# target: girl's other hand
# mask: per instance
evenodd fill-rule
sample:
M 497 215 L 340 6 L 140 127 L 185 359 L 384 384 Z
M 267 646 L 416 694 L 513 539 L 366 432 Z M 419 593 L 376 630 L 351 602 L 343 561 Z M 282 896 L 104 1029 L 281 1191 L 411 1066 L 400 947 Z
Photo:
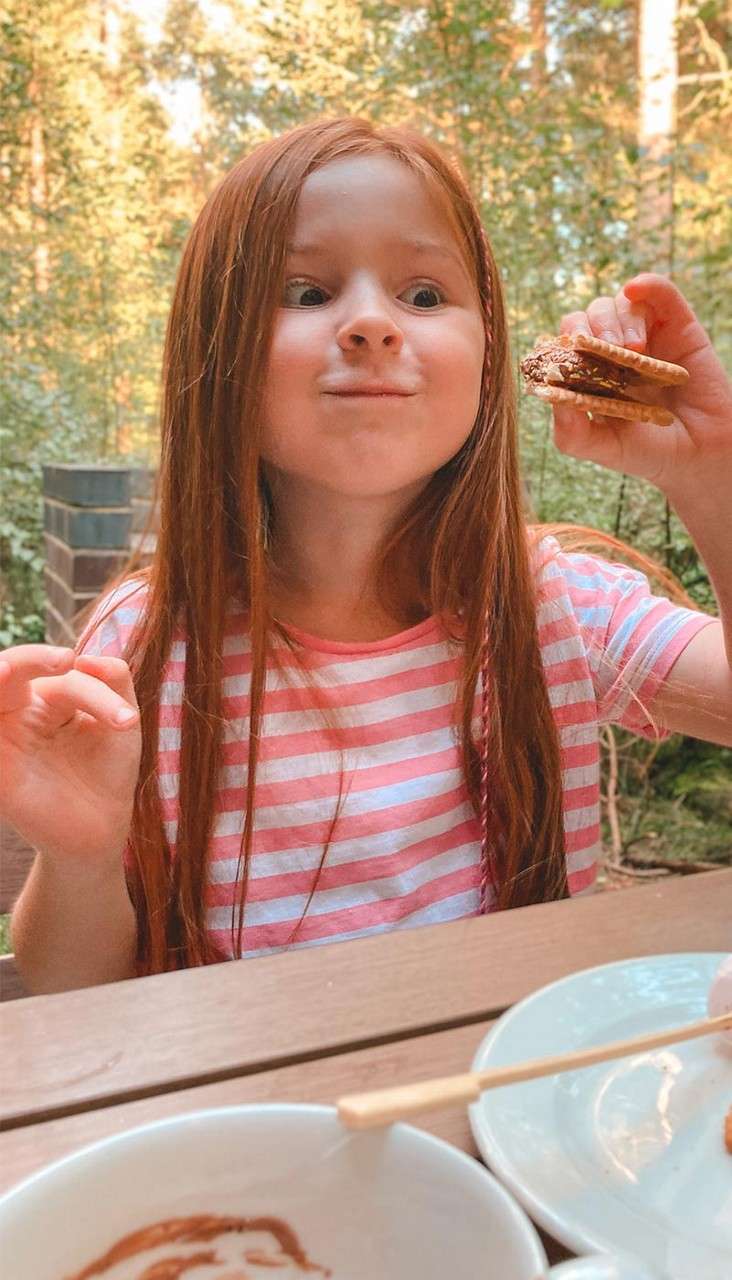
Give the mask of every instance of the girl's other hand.
M 705 331 L 680 291 L 664 276 L 647 273 L 632 278 L 615 297 L 598 297 L 585 310 L 564 315 L 559 330 L 565 334 L 583 332 L 656 358 L 685 366 L 690 379 L 683 387 L 643 389 L 633 393 L 640 399 L 664 405 L 676 416 L 673 424 L 667 427 L 588 414 L 564 405 L 554 407 L 555 441 L 561 452 L 648 480 L 673 499 L 691 491 L 703 492 L 710 484 L 713 490 L 732 485 L 732 387 Z
M 103 860 L 116 861 L 122 853 L 130 825 L 141 750 L 139 714 L 130 669 L 122 659 L 74 655 L 73 650 L 38 644 L 19 645 L 0 653 L 0 813 L 36 849 L 59 860 L 100 869 Z

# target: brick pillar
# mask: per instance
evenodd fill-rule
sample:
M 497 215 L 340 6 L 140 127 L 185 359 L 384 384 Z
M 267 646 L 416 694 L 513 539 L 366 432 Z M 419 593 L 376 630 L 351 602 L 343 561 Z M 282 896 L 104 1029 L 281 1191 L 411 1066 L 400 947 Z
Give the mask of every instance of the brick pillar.
M 46 641 L 71 646 L 78 633 L 78 614 L 98 593 L 108 579 L 122 568 L 132 546 L 139 544 L 153 498 L 154 472 L 143 468 L 67 465 L 53 465 L 43 467 L 46 617 Z M 147 556 L 154 550 L 154 540 L 143 549 Z

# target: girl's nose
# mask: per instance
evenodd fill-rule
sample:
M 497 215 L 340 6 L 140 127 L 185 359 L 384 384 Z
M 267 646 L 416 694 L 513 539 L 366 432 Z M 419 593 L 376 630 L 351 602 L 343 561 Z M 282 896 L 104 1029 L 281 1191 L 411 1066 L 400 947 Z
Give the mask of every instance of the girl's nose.
M 386 349 L 395 354 L 399 352 L 403 344 L 403 333 L 390 314 L 386 307 L 372 300 L 371 304 L 353 310 L 347 321 L 340 326 L 336 340 L 343 351 L 351 351 L 357 349 L 379 351 Z

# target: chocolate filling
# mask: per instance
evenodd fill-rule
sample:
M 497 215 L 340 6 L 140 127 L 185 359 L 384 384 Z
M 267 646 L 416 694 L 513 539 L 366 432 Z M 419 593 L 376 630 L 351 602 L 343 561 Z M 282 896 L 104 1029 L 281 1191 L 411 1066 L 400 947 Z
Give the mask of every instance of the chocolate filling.
M 604 359 L 585 352 L 572 350 L 554 342 L 540 344 L 521 361 L 521 373 L 527 381 L 536 385 L 554 385 L 578 392 L 627 400 L 631 399 L 625 392 L 627 387 L 639 381 L 638 375 L 631 369 L 613 364 Z

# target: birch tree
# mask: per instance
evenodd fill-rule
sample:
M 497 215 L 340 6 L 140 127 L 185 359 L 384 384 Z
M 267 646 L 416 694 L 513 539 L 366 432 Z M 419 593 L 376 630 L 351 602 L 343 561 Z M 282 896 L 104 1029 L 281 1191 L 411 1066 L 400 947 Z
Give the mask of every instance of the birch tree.
M 673 160 L 676 120 L 676 94 L 678 71 L 677 36 L 678 0 L 639 0 L 638 67 L 639 101 L 638 122 L 639 176 L 637 234 L 639 256 L 648 269 L 668 273 L 673 269 L 674 191 L 674 169 Z

